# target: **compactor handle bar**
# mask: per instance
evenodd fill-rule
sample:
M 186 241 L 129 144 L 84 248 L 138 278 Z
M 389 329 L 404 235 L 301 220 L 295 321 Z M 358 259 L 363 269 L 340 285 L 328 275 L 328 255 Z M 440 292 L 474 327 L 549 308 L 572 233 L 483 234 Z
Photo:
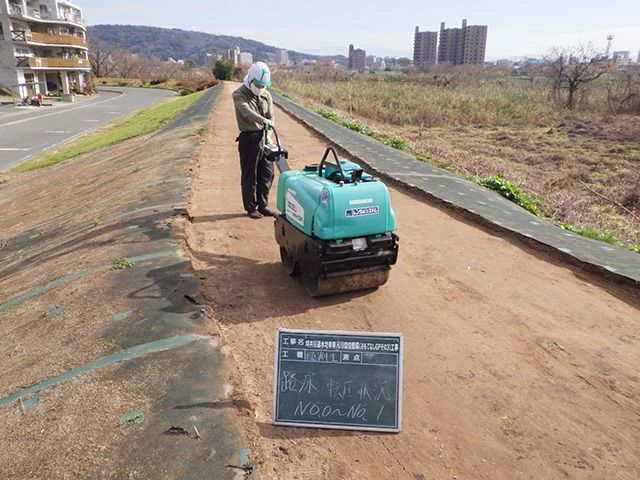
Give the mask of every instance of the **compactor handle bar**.
M 339 170 L 341 177 L 342 182 L 346 181 L 346 177 L 335 147 L 331 146 L 328 146 L 318 168 L 318 175 L 322 177 L 322 169 L 326 163 L 332 164 L 326 161 L 328 156 L 329 152 L 332 152 L 334 157 L 336 161 L 335 163 Z
M 274 126 L 272 124 L 271 129 L 274 133 L 276 138 L 276 144 L 278 148 L 278 152 L 281 152 L 282 150 L 278 135 L 276 130 Z M 263 144 L 266 145 L 267 127 L 266 123 L 263 129 L 263 135 L 262 140 L 263 138 Z

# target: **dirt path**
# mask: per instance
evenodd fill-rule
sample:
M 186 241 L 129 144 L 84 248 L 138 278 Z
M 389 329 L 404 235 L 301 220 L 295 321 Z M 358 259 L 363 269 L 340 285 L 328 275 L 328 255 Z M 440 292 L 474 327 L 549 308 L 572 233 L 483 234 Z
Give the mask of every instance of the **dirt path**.
M 319 299 L 308 298 L 301 284 L 282 272 L 271 219 L 251 220 L 244 215 L 241 205 L 235 119 L 230 96 L 235 85 L 226 85 L 212 122 L 211 133 L 196 171 L 190 211 L 194 221 L 188 233 L 196 268 L 201 272 L 206 295 L 215 306 L 216 318 L 239 367 L 238 391 L 250 404 L 252 415 L 242 417 L 253 444 L 257 476 L 272 479 L 562 479 L 640 479 L 640 316 L 638 299 L 616 288 L 582 276 L 580 272 L 539 258 L 537 254 L 454 218 L 397 189 L 390 189 L 401 241 L 399 260 L 387 285 L 372 293 L 350 293 Z M 401 332 L 405 335 L 403 430 L 401 434 L 378 434 L 271 426 L 274 334 L 277 327 L 311 329 Z M 327 143 L 279 110 L 275 119 L 295 169 L 319 160 Z

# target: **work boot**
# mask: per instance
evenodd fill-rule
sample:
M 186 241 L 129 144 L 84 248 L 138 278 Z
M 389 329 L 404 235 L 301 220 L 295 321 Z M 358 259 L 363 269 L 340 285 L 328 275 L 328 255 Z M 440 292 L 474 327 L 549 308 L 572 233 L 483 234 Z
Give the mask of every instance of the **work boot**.
M 253 219 L 258 219 L 262 218 L 263 215 L 259 212 L 255 210 L 251 210 L 247 212 L 247 214 L 248 216 Z
M 276 216 L 276 213 L 266 207 L 259 207 L 258 210 L 258 212 L 265 216 L 269 216 L 272 217 Z

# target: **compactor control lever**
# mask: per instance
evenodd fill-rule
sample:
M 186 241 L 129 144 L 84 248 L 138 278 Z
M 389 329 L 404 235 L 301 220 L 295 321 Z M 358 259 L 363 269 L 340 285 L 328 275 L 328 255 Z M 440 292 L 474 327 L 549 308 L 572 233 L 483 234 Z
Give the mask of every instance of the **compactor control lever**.
M 267 128 L 266 124 L 263 130 L 262 145 L 262 155 L 267 160 L 275 163 L 281 173 L 291 170 L 287 162 L 288 155 L 288 151 L 282 148 L 275 127 L 271 126 L 271 130 L 273 130 L 276 140 L 276 144 L 267 144 Z

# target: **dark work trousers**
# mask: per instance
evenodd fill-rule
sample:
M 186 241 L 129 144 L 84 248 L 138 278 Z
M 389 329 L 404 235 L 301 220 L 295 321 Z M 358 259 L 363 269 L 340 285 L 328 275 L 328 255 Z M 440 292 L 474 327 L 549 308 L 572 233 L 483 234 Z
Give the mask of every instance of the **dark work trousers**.
M 260 143 L 263 135 L 262 131 L 256 131 L 254 132 L 241 132 L 237 140 L 239 144 L 238 148 L 240 157 L 241 171 L 241 184 L 243 203 L 244 207 L 247 212 L 251 212 L 257 208 L 267 207 L 269 193 L 274 177 L 274 164 L 261 156 Z

